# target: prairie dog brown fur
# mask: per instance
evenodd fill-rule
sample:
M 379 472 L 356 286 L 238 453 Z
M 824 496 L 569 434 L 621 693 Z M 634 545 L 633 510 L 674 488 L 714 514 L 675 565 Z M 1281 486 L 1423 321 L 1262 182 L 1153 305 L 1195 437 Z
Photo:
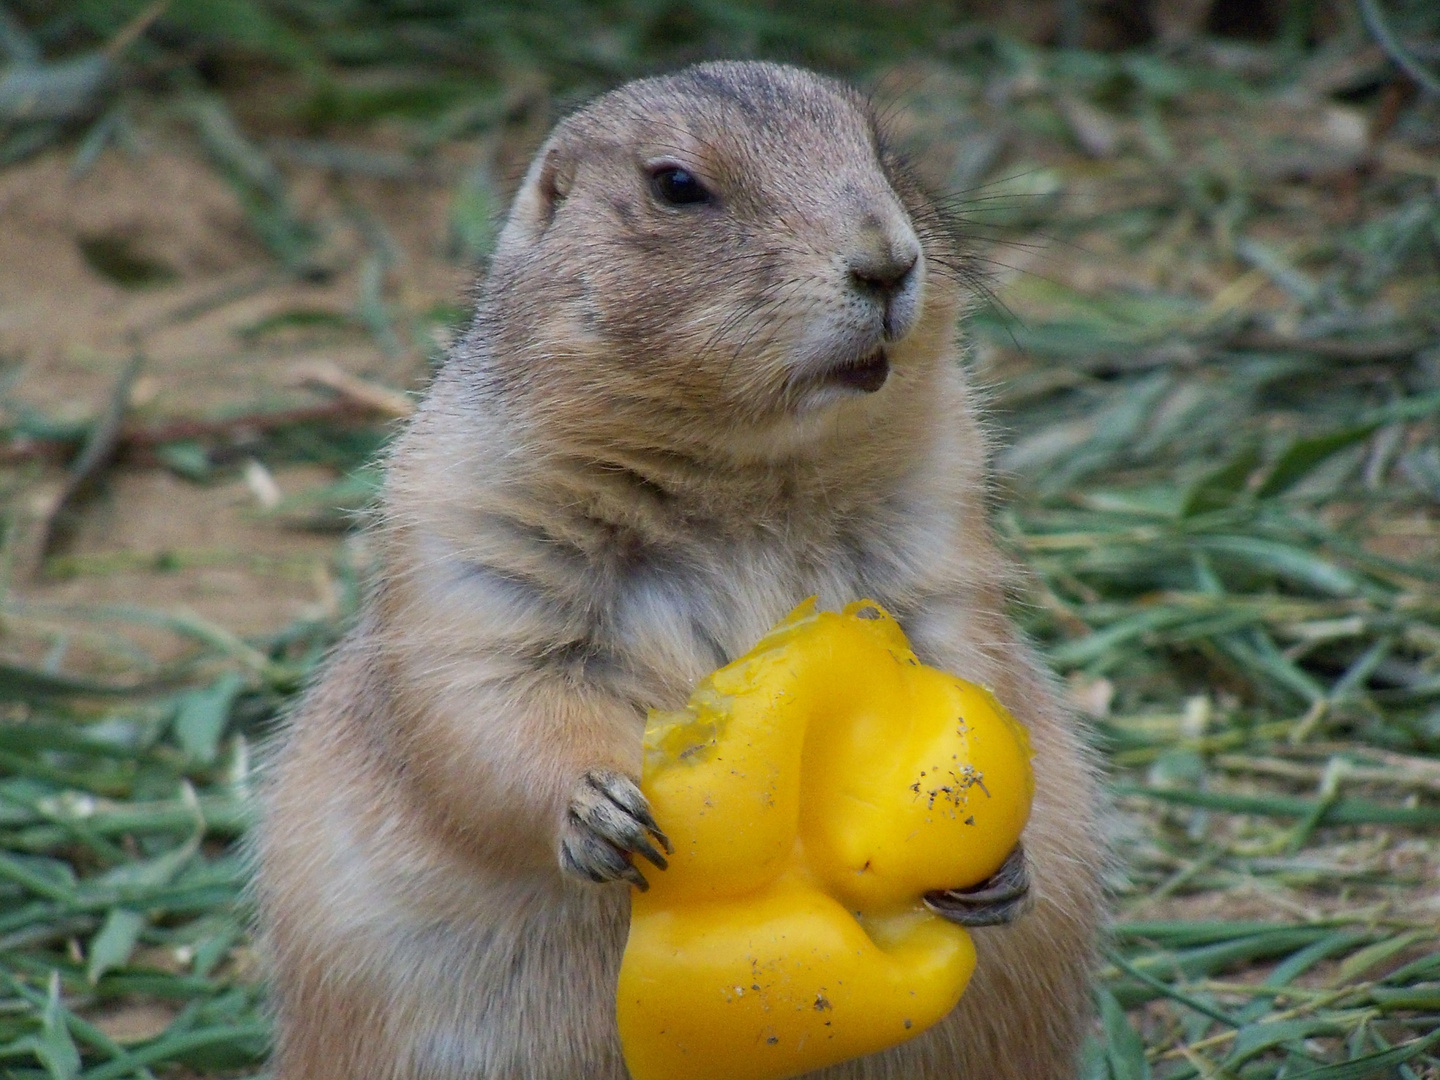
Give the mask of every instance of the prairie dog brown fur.
M 989 686 L 1031 731 L 1038 790 L 1026 839 L 1035 903 L 1014 925 L 976 931 L 979 967 L 961 1005 L 944 1021 L 904 1045 L 815 1074 L 833 1080 L 1060 1080 L 1072 1076 L 1084 1022 L 1102 862 L 1092 765 L 1046 677 L 1003 613 L 1010 567 L 996 550 L 986 518 L 986 448 L 954 344 L 968 263 L 931 201 L 906 177 L 859 96 L 829 79 L 775 64 L 719 63 L 626 85 L 560 122 L 530 168 L 500 238 L 475 316 L 389 460 L 376 538 L 381 571 L 361 618 L 296 716 L 274 762 L 258 844 L 260 909 L 275 978 L 277 1080 L 624 1080 L 613 1002 L 635 865 L 660 842 L 636 786 L 646 708 L 679 709 L 700 677 L 745 651 L 798 602 L 817 593 L 824 608 L 869 596 L 897 615 L 923 660 Z

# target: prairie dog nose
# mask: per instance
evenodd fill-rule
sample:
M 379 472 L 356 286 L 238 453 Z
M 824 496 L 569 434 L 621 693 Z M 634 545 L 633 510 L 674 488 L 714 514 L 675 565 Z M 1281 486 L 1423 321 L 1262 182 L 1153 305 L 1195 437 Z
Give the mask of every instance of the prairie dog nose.
M 853 253 L 846 261 L 852 282 L 862 291 L 876 294 L 887 301 L 905 287 L 918 261 L 920 248 L 916 242 L 891 243 L 882 240 Z
M 907 223 L 897 223 L 888 229 L 876 222 L 871 222 L 861 235 L 860 241 L 845 259 L 851 285 L 855 292 L 882 306 L 883 333 L 887 340 L 895 340 L 904 336 L 913 326 L 919 311 L 919 267 L 921 252 L 919 241 Z

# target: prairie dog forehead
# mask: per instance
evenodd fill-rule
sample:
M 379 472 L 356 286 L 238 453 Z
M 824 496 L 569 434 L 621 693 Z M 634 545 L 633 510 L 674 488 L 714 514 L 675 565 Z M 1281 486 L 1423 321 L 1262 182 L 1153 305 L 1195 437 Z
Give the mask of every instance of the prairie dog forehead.
M 765 63 L 732 62 L 700 65 L 672 75 L 634 82 L 598 99 L 562 125 L 645 166 L 669 158 L 728 188 L 777 187 L 783 190 L 841 179 L 846 173 L 875 170 L 878 150 L 875 128 L 859 96 L 840 84 L 803 70 Z

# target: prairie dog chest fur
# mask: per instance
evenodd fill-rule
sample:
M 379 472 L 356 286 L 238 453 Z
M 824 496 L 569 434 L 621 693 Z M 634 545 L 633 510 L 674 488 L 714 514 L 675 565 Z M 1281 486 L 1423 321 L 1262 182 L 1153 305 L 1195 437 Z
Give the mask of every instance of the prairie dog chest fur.
M 839 84 L 791 67 L 723 62 L 626 85 L 560 122 L 531 165 L 502 233 L 471 324 L 389 457 L 375 536 L 380 570 L 362 615 L 275 750 L 259 841 L 259 898 L 277 1005 L 276 1078 L 623 1080 L 612 1000 L 631 886 L 662 870 L 664 837 L 636 785 L 646 709 L 679 707 L 701 676 L 750 648 L 769 626 L 811 594 L 826 608 L 869 596 L 895 613 L 923 659 L 989 685 L 1031 730 L 1039 790 L 1026 841 L 1035 907 L 1011 926 L 976 932 L 981 961 L 973 989 L 947 1021 L 893 1050 L 827 1070 L 827 1078 L 1057 1080 L 1070 1074 L 1083 1023 L 1101 864 L 1091 763 L 1073 726 L 1003 611 L 1009 570 L 987 526 L 986 449 L 958 357 L 955 326 L 973 270 L 957 234 L 896 158 L 862 98 Z
M 916 613 L 925 600 L 967 589 L 971 581 L 993 586 L 995 566 L 985 565 L 985 552 L 956 545 L 952 539 L 977 525 L 963 517 L 980 513 L 962 466 L 963 422 L 955 429 L 924 433 L 933 446 L 913 448 L 957 464 L 953 473 L 918 467 L 858 500 L 836 489 L 822 466 L 807 462 L 746 468 L 715 493 L 716 472 L 670 462 L 662 479 L 639 475 L 626 466 L 577 460 L 547 464 L 537 489 L 498 493 L 478 517 L 469 503 L 437 516 L 433 505 L 416 511 L 431 516 L 411 537 L 418 547 L 406 593 L 413 592 L 419 618 L 438 629 L 474 625 L 519 672 L 536 663 L 604 687 L 644 707 L 678 707 L 700 677 L 745 651 L 797 600 L 814 595 L 832 607 L 864 594 L 881 598 L 903 616 Z

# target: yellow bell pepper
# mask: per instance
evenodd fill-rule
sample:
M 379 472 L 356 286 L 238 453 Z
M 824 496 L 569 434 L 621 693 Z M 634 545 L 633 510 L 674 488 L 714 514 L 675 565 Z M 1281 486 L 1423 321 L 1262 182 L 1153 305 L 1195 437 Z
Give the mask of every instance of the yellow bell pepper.
M 650 713 L 641 787 L 676 850 L 666 871 L 651 875 L 650 891 L 633 893 L 630 931 L 617 989 L 618 1025 L 632 1080 L 778 1080 L 886 1048 L 918 1034 L 954 1007 L 974 970 L 975 952 L 967 931 L 931 913 L 920 900 L 927 891 L 970 887 L 991 877 L 1013 849 L 1027 820 L 1033 789 L 1027 734 L 987 690 L 918 662 L 897 622 L 871 601 L 853 603 L 841 612 L 817 612 L 812 598 L 771 630 L 751 652 L 703 680 L 682 713 Z

